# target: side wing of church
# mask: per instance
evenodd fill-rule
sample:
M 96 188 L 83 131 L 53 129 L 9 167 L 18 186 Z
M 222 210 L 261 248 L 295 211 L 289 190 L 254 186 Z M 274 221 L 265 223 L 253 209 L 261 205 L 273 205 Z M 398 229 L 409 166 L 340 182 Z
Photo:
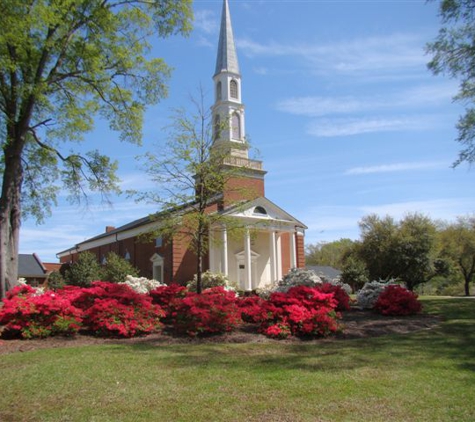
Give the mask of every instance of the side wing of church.
M 229 180 L 220 200 L 224 207 L 218 207 L 217 203 L 209 204 L 209 212 L 220 212 L 243 228 L 239 236 L 231 236 L 229 228 L 222 224 L 210 228 L 209 239 L 209 251 L 203 262 L 203 269 L 226 274 L 231 281 L 236 281 L 242 290 L 253 290 L 279 280 L 293 267 L 305 267 L 304 246 L 304 237 L 306 226 L 265 197 L 265 173 L 261 161 L 250 159 L 245 136 L 245 116 L 241 93 L 241 76 L 235 47 L 228 2 L 224 0 L 215 73 L 213 77 L 215 100 L 212 110 L 214 126 L 216 130 L 213 147 L 228 152 L 224 165 L 239 170 L 233 178 Z M 117 228 L 108 226 L 104 233 L 80 243 L 69 249 L 58 253 L 61 263 L 73 263 L 80 253 L 85 251 L 94 252 L 100 263 L 109 252 L 114 252 L 128 260 L 141 271 L 139 275 L 167 283 L 175 282 L 184 284 L 191 280 L 196 272 L 196 256 L 190 249 L 188 240 L 182 236 L 177 236 L 172 239 L 157 238 L 153 241 L 144 242 L 142 235 L 155 229 L 160 225 L 160 220 L 145 217 Z M 246 192 L 245 198 L 240 197 L 240 192 Z

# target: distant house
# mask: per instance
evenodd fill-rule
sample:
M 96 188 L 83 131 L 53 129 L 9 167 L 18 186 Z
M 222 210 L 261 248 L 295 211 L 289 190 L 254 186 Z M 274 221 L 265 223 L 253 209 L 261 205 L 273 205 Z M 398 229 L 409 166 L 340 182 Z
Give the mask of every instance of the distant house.
M 19 254 L 18 261 L 19 262 L 18 269 L 18 278 L 24 278 L 27 282 L 27 283 L 33 286 L 37 286 L 43 284 L 47 279 L 49 275 L 52 271 L 58 271 L 62 264 L 56 263 L 43 263 L 37 254 L 33 253 L 34 254 Z
M 314 271 L 319 277 L 323 277 L 332 280 L 340 277 L 341 275 L 341 271 L 330 266 L 306 266 L 306 269 Z

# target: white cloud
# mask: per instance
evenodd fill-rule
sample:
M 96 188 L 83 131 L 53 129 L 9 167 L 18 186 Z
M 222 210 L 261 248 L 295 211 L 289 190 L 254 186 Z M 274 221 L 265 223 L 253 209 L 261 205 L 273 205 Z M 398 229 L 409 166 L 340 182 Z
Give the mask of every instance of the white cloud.
M 440 168 L 446 168 L 448 167 L 447 163 L 437 162 L 415 162 L 411 163 L 401 163 L 385 164 L 374 166 L 356 167 L 346 170 L 344 174 L 347 175 L 375 174 L 376 173 L 398 172 L 418 170 L 426 170 Z
M 393 34 L 385 37 L 370 37 L 323 44 L 322 42 L 317 43 L 299 42 L 293 44 L 271 41 L 264 43 L 257 42 L 247 38 L 237 40 L 237 44 L 241 52 L 249 57 L 258 56 L 270 57 L 287 56 L 299 57 L 309 64 L 315 73 L 363 74 L 369 72 L 373 74 L 390 73 L 400 77 L 401 70 L 425 70 L 427 59 L 424 54 L 425 36 L 416 34 Z
M 384 95 L 362 96 L 314 96 L 296 97 L 283 100 L 276 104 L 276 108 L 280 111 L 296 115 L 317 117 L 334 114 L 340 114 L 359 113 L 374 110 L 380 110 L 384 109 L 388 110 L 401 109 L 436 106 L 440 104 L 449 104 L 456 91 L 456 84 L 449 82 L 431 85 L 423 85 L 410 88 L 403 91 L 391 92 L 385 92 Z
M 433 219 L 453 220 L 458 216 L 473 213 L 475 210 L 475 204 L 473 198 L 441 198 L 441 199 L 401 202 L 367 206 L 360 207 L 360 209 L 365 215 L 370 214 L 376 214 L 382 216 L 389 215 L 397 219 L 401 219 L 409 213 L 418 212 L 428 216 Z
M 307 131 L 308 134 L 319 137 L 327 137 L 350 136 L 366 133 L 385 132 L 416 130 L 424 130 L 435 126 L 434 116 L 401 116 L 399 117 L 342 118 L 326 119 L 322 119 L 316 120 L 309 124 Z
M 195 12 L 194 17 L 194 26 L 195 28 L 204 32 L 207 34 L 213 34 L 218 31 L 219 23 L 216 13 L 210 10 L 200 10 Z

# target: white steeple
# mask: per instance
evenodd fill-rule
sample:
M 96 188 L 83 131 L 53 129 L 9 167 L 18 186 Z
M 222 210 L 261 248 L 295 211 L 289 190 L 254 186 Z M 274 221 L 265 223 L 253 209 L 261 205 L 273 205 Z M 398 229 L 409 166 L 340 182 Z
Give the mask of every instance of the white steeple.
M 213 77 L 214 82 L 215 102 L 213 108 L 213 114 L 215 133 L 215 146 L 224 147 L 230 150 L 232 156 L 244 158 L 248 159 L 248 150 L 245 138 L 245 125 L 244 106 L 241 99 L 241 78 L 235 46 L 228 1 L 224 0 L 223 3 L 220 32 L 215 73 Z

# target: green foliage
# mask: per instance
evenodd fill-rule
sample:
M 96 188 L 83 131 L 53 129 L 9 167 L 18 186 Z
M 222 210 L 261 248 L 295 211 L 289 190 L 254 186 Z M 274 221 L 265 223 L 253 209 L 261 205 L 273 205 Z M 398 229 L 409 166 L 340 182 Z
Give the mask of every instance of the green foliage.
M 470 295 L 469 287 L 475 276 L 475 217 L 459 217 L 457 222 L 447 225 L 441 232 L 439 236 L 441 247 L 441 256 L 446 259 L 455 273 L 463 278 L 465 295 Z
M 139 275 L 138 269 L 133 266 L 129 261 L 113 252 L 110 252 L 106 257 L 106 262 L 102 269 L 102 279 L 114 283 L 124 283 L 128 275 L 135 277 Z
M 190 30 L 191 0 L 154 0 L 147 2 L 135 0 L 126 1 L 75 0 L 57 1 L 33 0 L 29 2 L 6 0 L 1 3 L 2 27 L 0 42 L 0 112 L 1 146 L 14 145 L 21 155 L 24 166 L 24 183 L 22 197 L 24 211 L 41 220 L 49 211 L 56 198 L 58 177 L 71 192 L 72 199 L 77 200 L 89 189 L 107 192 L 117 188 L 116 164 L 95 150 L 84 155 L 73 153 L 65 156 L 59 149 L 59 142 L 83 140 L 83 134 L 93 129 L 95 114 L 109 121 L 111 129 L 119 132 L 121 140 L 140 144 L 143 111 L 146 105 L 155 103 L 167 93 L 165 86 L 171 72 L 161 58 L 145 59 L 150 47 L 148 40 L 153 34 L 163 37 L 180 32 L 185 34 Z M 5 170 L 10 164 L 8 159 L 1 161 Z
M 475 110 L 474 105 L 475 97 L 475 4 L 472 0 L 441 0 L 440 5 L 440 14 L 442 21 L 442 26 L 434 42 L 427 44 L 427 51 L 433 56 L 427 67 L 435 74 L 446 74 L 452 78 L 461 80 L 459 91 L 454 99 L 466 107 L 465 114 L 461 116 L 457 124 L 458 134 L 457 141 L 463 145 L 458 158 L 454 163 L 454 167 L 465 161 L 472 164 L 475 160 Z
M 49 274 L 47 282 L 48 289 L 55 290 L 61 289 L 65 285 L 65 281 L 63 277 L 59 271 L 54 271 Z
M 365 264 L 370 279 L 375 280 L 379 279 L 383 280 L 396 279 L 404 282 L 411 291 L 419 284 L 424 283 L 444 270 L 444 266 L 436 257 L 436 226 L 429 218 L 416 213 L 407 215 L 402 221 L 396 222 L 390 217 L 381 218 L 375 215 L 364 217 L 360 224 L 362 233 L 360 242 L 357 249 L 358 258 Z
M 368 272 L 364 263 L 360 260 L 355 257 L 351 256 L 345 261 L 340 278 L 340 281 L 349 285 L 352 287 L 353 291 L 360 289 L 365 283 L 369 281 Z
M 236 290 L 237 286 L 230 282 L 227 276 L 221 273 L 213 273 L 208 270 L 202 274 L 201 279 L 201 286 L 202 290 L 210 288 L 215 287 L 221 286 L 232 290 Z M 192 281 L 186 286 L 189 291 L 193 292 L 197 292 L 197 281 L 198 277 L 195 275 Z
M 81 287 L 89 287 L 92 281 L 102 280 L 102 269 L 94 254 L 86 251 L 79 254 L 78 260 L 72 264 L 67 272 L 66 271 L 67 284 L 74 285 Z
M 338 269 L 342 269 L 345 256 L 352 247 L 354 242 L 350 239 L 343 238 L 339 240 L 327 243 L 325 242 L 318 243 L 314 245 L 311 244 L 306 246 L 306 265 L 317 265 L 330 266 Z

